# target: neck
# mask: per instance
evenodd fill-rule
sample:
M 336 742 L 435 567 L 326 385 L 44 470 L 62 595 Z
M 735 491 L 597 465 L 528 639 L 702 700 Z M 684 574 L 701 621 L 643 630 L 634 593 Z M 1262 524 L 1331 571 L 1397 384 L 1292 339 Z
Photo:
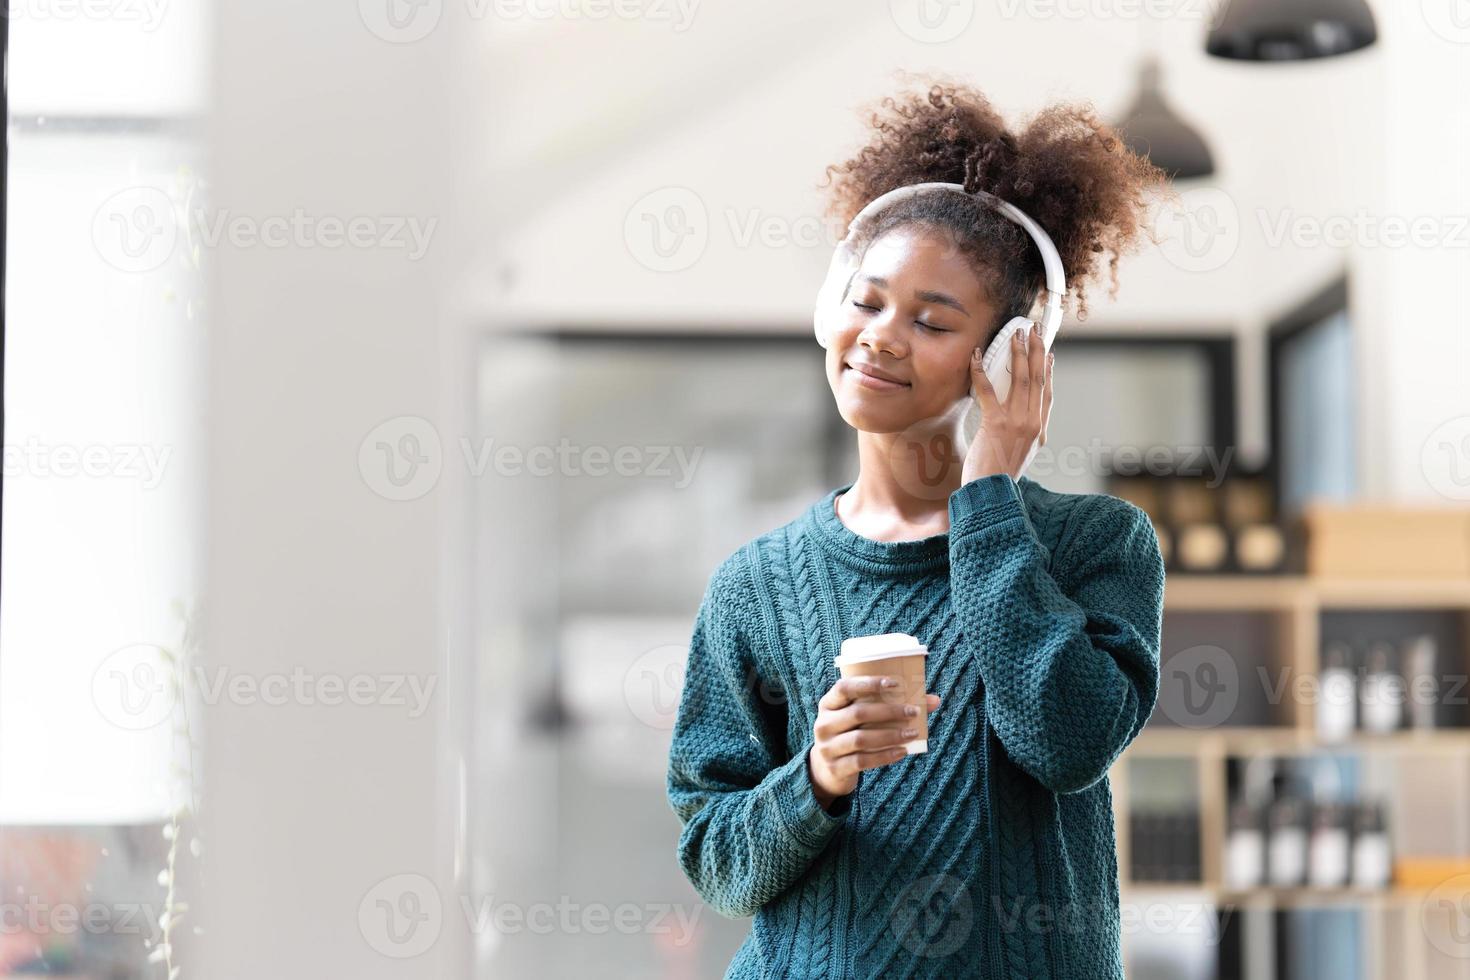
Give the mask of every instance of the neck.
M 858 432 L 859 473 L 850 490 L 838 497 L 839 512 L 857 523 L 872 525 L 911 524 L 911 525 L 947 524 L 949 496 L 960 487 L 965 454 L 962 425 L 969 403 L 966 398 L 945 414 L 909 427 L 899 433 Z

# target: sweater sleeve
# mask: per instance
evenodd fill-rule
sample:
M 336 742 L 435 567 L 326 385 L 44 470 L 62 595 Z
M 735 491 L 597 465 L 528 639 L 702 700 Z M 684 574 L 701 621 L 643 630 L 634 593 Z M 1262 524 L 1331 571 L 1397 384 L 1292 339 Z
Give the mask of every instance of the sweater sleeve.
M 786 749 L 786 707 L 780 691 L 761 676 L 752 638 L 761 634 L 746 596 L 753 590 L 745 564 L 738 552 L 711 576 L 695 622 L 672 739 L 667 776 L 667 797 L 682 826 L 677 849 L 680 866 L 701 897 L 716 911 L 729 917 L 749 916 L 796 881 L 819 856 L 850 810 L 850 796 L 836 800 L 830 813 L 816 800 L 807 770 L 807 746 L 792 755 Z
M 1095 493 L 1077 502 L 1050 568 L 1015 481 L 1006 473 L 967 482 L 950 496 L 951 592 L 969 653 L 977 659 L 984 683 L 986 713 L 1011 761 L 1055 793 L 1079 792 L 1100 780 L 1151 715 L 1158 692 L 1164 582 L 1163 560 L 1151 522 L 1141 508 L 1115 497 Z

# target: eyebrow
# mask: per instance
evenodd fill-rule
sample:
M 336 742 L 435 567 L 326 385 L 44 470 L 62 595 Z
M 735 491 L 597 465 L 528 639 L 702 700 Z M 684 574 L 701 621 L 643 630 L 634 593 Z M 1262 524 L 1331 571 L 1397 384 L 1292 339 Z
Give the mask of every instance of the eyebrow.
M 968 310 L 955 298 L 947 294 L 935 291 L 918 291 L 915 295 L 917 299 L 926 302 L 934 303 L 952 308 L 967 316 L 971 315 Z M 877 276 L 868 275 L 863 277 L 863 280 L 881 288 L 888 288 L 889 284 L 887 280 Z

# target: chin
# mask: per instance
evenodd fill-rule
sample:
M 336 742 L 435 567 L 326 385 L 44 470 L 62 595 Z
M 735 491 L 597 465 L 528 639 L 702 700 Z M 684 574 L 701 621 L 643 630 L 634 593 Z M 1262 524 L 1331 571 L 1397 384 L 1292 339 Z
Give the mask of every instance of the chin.
M 843 393 L 836 398 L 836 405 L 840 415 L 849 426 L 858 431 L 877 433 L 894 433 L 903 431 L 916 421 L 911 412 L 897 412 L 892 405 L 877 405 L 859 395 Z

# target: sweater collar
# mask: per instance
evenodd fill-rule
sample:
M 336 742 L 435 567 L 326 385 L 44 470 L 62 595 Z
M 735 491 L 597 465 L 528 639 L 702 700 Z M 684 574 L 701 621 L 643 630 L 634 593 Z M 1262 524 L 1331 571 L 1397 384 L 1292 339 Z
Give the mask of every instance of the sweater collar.
M 880 541 L 861 536 L 846 526 L 837 514 L 835 503 L 838 496 L 852 488 L 854 480 L 829 492 L 809 509 L 807 515 L 807 529 L 829 554 L 853 566 L 870 571 L 924 571 L 947 563 L 949 535 L 945 532 L 920 539 L 890 542 Z
M 870 572 L 921 572 L 944 566 L 949 560 L 949 533 L 944 532 L 921 539 L 889 542 L 867 538 L 853 531 L 842 522 L 836 510 L 836 498 L 851 489 L 855 481 L 831 490 L 809 508 L 805 516 L 806 529 L 827 553 L 851 566 Z M 1023 475 L 1017 486 L 1025 492 L 1032 481 Z

